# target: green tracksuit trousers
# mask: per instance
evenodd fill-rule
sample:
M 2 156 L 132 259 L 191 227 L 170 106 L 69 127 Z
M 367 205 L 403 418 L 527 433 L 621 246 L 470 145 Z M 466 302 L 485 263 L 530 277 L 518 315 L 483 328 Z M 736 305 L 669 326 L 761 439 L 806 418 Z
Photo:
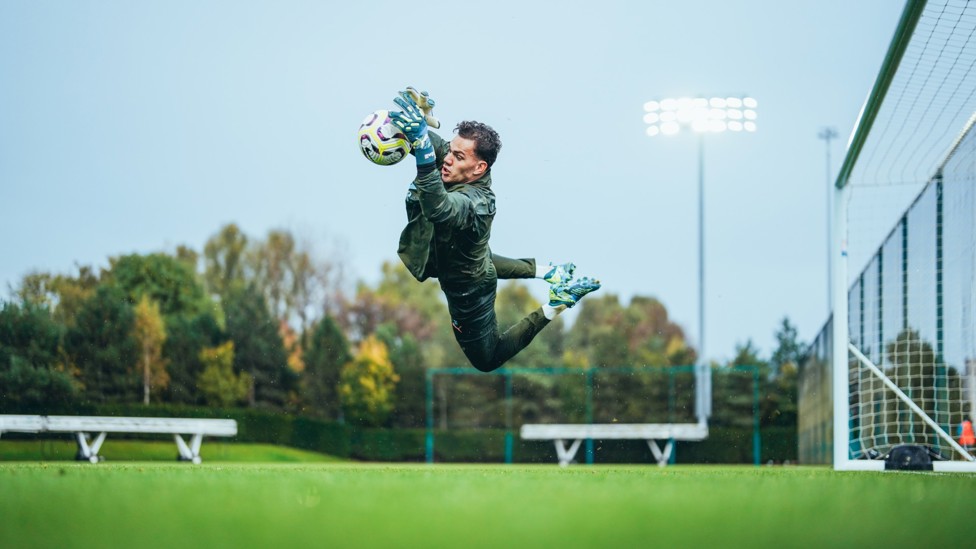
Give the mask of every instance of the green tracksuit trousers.
M 475 286 L 462 289 L 442 287 L 446 295 L 455 337 L 465 355 L 476 369 L 487 372 L 497 369 L 527 346 L 540 331 L 549 323 L 540 307 L 516 324 L 503 332 L 498 327 L 495 311 L 495 303 L 498 279 L 535 278 L 536 264 L 535 259 L 511 259 L 492 253 L 494 274 Z

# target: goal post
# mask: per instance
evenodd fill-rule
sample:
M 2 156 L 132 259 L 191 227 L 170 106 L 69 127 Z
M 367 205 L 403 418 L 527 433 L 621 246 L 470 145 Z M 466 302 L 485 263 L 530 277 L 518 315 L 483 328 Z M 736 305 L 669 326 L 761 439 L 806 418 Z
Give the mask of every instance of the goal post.
M 832 215 L 832 295 L 831 352 L 833 467 L 839 470 L 884 469 L 883 456 L 898 445 L 924 445 L 945 458 L 933 464 L 936 470 L 976 471 L 976 456 L 956 440 L 956 427 L 973 416 L 976 375 L 976 139 L 973 124 L 976 107 L 976 38 L 976 6 L 953 0 L 908 0 L 876 80 L 857 120 L 835 185 Z

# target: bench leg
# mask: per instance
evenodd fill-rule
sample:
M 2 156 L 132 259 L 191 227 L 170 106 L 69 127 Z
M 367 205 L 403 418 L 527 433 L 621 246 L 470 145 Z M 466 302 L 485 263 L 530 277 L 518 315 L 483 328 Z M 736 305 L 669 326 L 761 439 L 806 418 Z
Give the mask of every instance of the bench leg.
M 648 439 L 647 442 L 657 462 L 659 467 L 663 467 L 667 465 L 673 450 L 673 439 L 668 439 L 663 450 L 660 449 L 655 440 Z
M 84 432 L 77 432 L 76 437 L 78 448 L 77 460 L 86 460 L 96 464 L 99 460 L 98 452 L 106 437 L 106 432 L 100 433 L 93 442 L 89 445 L 89 434 Z
M 174 438 L 179 452 L 179 461 L 190 461 L 196 464 L 201 463 L 202 459 L 199 454 L 202 441 L 202 434 L 194 434 L 191 438 L 190 446 L 189 444 L 188 446 L 180 434 L 174 434 Z
M 571 462 L 577 451 L 582 441 L 581 439 L 575 439 L 568 449 L 565 446 L 565 441 L 562 439 L 556 439 L 555 442 L 556 451 L 560 466 L 565 467 Z

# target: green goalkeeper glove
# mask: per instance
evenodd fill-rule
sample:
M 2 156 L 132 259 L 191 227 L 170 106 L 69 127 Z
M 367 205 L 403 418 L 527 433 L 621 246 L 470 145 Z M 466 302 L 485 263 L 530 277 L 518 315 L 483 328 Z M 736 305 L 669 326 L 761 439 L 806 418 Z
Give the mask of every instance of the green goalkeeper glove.
M 403 91 L 393 100 L 403 111 L 389 111 L 389 116 L 393 124 L 402 130 L 410 142 L 415 155 L 418 168 L 432 165 L 437 161 L 434 148 L 428 134 L 428 125 L 423 112 L 409 91 Z
M 435 129 L 440 127 L 440 123 L 438 119 L 432 115 L 432 110 L 435 105 L 435 101 L 429 97 L 428 91 L 418 92 L 416 88 L 411 87 L 407 87 L 406 92 L 410 94 L 418 106 L 424 114 L 426 122 L 428 126 Z

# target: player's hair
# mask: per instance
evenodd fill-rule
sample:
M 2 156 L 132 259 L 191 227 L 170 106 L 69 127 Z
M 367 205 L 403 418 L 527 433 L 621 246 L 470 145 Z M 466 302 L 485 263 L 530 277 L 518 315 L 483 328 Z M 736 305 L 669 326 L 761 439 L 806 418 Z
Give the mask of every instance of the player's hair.
M 497 132 L 492 128 L 484 123 L 473 121 L 462 121 L 456 126 L 455 132 L 461 137 L 475 141 L 475 152 L 480 159 L 485 161 L 489 168 L 493 165 L 502 146 L 500 138 Z

